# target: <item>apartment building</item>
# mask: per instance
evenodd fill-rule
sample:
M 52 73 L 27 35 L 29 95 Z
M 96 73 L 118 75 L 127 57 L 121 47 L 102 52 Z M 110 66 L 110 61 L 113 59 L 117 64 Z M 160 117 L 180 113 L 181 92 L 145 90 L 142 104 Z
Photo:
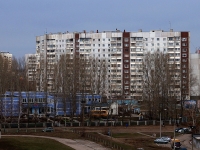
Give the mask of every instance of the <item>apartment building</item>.
M 72 56 L 81 55 L 87 58 L 92 57 L 100 59 L 104 58 L 108 63 L 108 80 L 109 86 L 107 96 L 111 98 L 117 95 L 122 96 L 126 99 L 133 99 L 142 100 L 142 70 L 138 66 L 142 64 L 144 55 L 148 52 L 154 52 L 158 51 L 168 53 L 170 57 L 170 61 L 174 62 L 177 64 L 181 78 L 180 76 L 176 91 L 177 99 L 186 98 L 190 96 L 189 77 L 189 61 L 190 47 L 189 49 L 190 36 L 190 32 L 176 32 L 171 29 L 170 31 L 154 30 L 147 32 L 140 30 L 137 32 L 120 31 L 116 29 L 115 31 L 105 31 L 101 32 L 97 31 L 85 32 L 87 31 L 79 32 L 51 33 L 36 37 L 36 55 L 35 53 L 36 70 L 40 69 L 39 75 L 44 77 L 46 75 L 48 83 L 46 88 L 50 90 L 52 86 L 52 77 L 53 71 L 48 71 L 48 68 L 54 68 L 48 65 L 56 64 L 63 54 L 69 54 Z M 42 87 L 40 83 L 45 82 L 45 79 L 39 81 L 37 78 L 37 91 L 44 91 L 44 86 Z M 45 70 L 45 65 L 47 70 Z
M 199 83 L 200 79 L 200 51 L 199 48 L 196 52 L 190 55 L 191 69 L 191 74 L 192 72 L 194 79 L 195 77 L 197 81 L 195 83 L 191 88 L 191 96 L 200 96 L 200 83 L 199 85 L 200 81 Z
M 8 63 L 10 69 L 12 62 L 12 54 L 11 54 L 8 52 L 0 52 L 0 55 L 4 58 L 2 59 L 6 60 Z

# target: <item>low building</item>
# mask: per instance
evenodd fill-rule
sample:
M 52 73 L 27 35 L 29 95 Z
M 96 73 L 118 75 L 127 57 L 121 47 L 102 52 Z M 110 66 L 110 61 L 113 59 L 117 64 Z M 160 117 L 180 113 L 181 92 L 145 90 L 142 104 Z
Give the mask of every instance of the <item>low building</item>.
M 84 106 L 84 105 L 92 103 L 101 103 L 101 96 L 99 95 L 91 95 L 86 93 L 84 94 L 76 94 L 75 99 L 65 97 L 62 95 L 54 94 L 43 92 L 31 92 L 33 91 L 25 92 L 19 92 L 17 91 L 13 92 L 7 91 L 5 94 L 0 97 L 1 109 L 1 115 L 7 117 L 15 117 L 23 114 L 46 115 L 71 115 L 73 112 L 73 115 L 80 115 Z

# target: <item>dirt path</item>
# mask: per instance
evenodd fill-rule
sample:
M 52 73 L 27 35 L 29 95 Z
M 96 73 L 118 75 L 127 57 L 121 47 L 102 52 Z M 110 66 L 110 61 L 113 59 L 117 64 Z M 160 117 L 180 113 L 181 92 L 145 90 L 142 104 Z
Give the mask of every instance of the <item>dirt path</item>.
M 76 150 L 110 150 L 110 149 L 103 147 L 103 146 L 91 141 L 78 139 L 76 140 L 68 139 L 53 137 L 42 136 L 26 135 L 2 135 L 2 137 L 17 136 L 27 137 L 31 137 L 46 138 L 55 140 L 59 142 L 75 149 Z

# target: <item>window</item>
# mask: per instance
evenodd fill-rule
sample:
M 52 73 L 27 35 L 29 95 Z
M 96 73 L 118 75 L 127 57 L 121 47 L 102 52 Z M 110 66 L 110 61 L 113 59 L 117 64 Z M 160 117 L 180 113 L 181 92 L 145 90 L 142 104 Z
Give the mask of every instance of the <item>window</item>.
M 129 54 L 125 54 L 124 57 L 129 57 Z
M 154 46 L 154 43 L 151 43 L 152 46 Z
M 187 59 L 182 59 L 182 62 L 187 62 Z
M 182 43 L 182 46 L 187 46 L 187 43 Z
M 184 69 L 182 72 L 185 73 L 188 71 Z
M 166 41 L 166 38 L 163 38 L 163 41 Z
M 183 57 L 187 57 L 187 54 L 183 53 L 182 56 Z
M 23 98 L 22 102 L 25 103 L 27 102 L 27 99 L 25 98 Z
M 130 40 L 128 38 L 124 38 L 124 42 L 128 42 Z
M 129 62 L 129 60 L 124 60 L 124 62 Z
M 124 44 L 124 47 L 128 47 L 130 45 L 128 44 Z
M 187 52 L 187 48 L 183 48 L 182 51 L 183 52 Z
M 157 43 L 157 47 L 158 46 L 161 44 Z
M 129 70 L 124 70 L 124 73 L 129 73 Z
M 157 38 L 157 41 L 159 41 L 159 38 Z
M 124 64 L 124 68 L 129 68 L 129 65 L 126 64 L 125 66 Z
M 130 50 L 128 49 L 123 50 L 126 52 L 127 52 Z
M 124 89 L 129 89 L 129 86 L 125 86 Z M 126 92 L 127 94 L 127 91 Z
M 182 41 L 187 41 L 187 38 L 182 38 Z

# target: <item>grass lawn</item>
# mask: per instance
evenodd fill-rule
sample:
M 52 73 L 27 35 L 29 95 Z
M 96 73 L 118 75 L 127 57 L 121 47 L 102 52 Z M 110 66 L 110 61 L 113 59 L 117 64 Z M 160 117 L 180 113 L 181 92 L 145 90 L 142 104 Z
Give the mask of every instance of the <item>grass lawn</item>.
M 67 146 L 54 140 L 50 139 L 26 137 L 2 137 L 0 140 L 0 150 L 57 150 L 55 149 L 64 150 L 74 150 L 74 149 Z

